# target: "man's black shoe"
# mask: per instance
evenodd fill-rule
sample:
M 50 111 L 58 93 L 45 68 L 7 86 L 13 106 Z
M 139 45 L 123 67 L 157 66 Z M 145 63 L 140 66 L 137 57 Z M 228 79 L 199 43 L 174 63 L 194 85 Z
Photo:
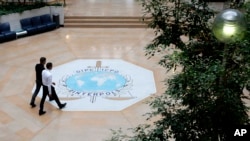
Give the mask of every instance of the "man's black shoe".
M 39 114 L 40 116 L 46 113 L 46 111 L 39 111 Z
M 56 100 L 54 98 L 50 98 L 49 96 L 49 101 L 51 101 Z
M 65 107 L 67 103 L 63 103 L 65 104 L 61 104 L 61 106 L 59 108 L 61 109 Z
M 30 103 L 30 104 L 32 108 L 36 107 L 36 104 L 32 103 Z

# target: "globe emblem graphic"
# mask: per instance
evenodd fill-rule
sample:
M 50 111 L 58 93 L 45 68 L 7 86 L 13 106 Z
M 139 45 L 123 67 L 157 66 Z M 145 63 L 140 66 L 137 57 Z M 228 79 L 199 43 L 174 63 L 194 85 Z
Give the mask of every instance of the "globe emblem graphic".
M 53 72 L 53 81 L 56 83 L 55 88 L 59 98 L 64 102 L 67 102 L 67 106 L 63 111 L 119 111 L 124 109 L 148 97 L 152 94 L 156 92 L 154 81 L 154 77 L 153 72 L 142 67 L 138 66 L 126 61 L 118 59 L 78 59 L 61 65 L 54 67 Z M 56 107 L 57 105 L 55 101 L 49 102 L 49 103 Z M 42 95 L 42 91 L 39 94 L 40 98 Z
M 121 75 L 117 73 L 112 72 L 98 71 L 94 71 L 92 72 L 83 72 L 75 74 L 67 78 L 65 82 L 69 90 L 70 89 L 79 92 L 100 92 L 102 91 L 107 92 L 111 91 L 110 92 L 121 88 L 122 87 L 126 84 L 126 79 Z

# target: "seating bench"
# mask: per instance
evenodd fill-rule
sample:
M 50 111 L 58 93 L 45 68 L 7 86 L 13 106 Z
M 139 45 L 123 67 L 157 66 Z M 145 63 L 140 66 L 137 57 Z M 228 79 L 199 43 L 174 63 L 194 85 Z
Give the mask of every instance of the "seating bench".
M 16 39 L 17 35 L 16 37 L 16 33 L 15 31 L 11 31 L 10 26 L 11 25 L 7 22 L 3 23 L 0 23 L 0 43 L 3 42 L 12 40 Z
M 43 14 L 45 15 L 31 17 L 29 18 L 22 19 L 20 20 L 21 28 L 26 31 L 28 35 L 32 35 L 48 31 L 52 30 L 56 28 L 56 23 L 52 21 L 50 14 Z

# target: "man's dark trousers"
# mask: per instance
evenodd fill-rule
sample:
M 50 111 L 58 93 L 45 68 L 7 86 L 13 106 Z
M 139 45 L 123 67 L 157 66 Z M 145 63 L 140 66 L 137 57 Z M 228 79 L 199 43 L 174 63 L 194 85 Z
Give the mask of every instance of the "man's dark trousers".
M 34 104 L 35 103 L 35 99 L 37 96 L 42 85 L 42 82 L 38 80 L 36 80 L 36 88 L 32 96 L 32 98 L 30 104 Z
M 48 87 L 49 86 L 44 86 L 43 84 L 43 93 L 42 98 L 40 104 L 40 111 L 43 111 L 44 105 L 45 100 L 47 95 L 49 94 Z M 52 85 L 51 87 L 52 93 L 52 97 L 56 102 L 59 108 L 63 107 L 62 106 L 61 102 L 60 102 L 55 90 L 55 89 Z

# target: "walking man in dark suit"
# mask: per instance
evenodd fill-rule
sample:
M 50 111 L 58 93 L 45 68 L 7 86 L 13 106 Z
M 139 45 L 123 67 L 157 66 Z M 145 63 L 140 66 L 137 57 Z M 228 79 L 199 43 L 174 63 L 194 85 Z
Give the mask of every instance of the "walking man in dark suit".
M 53 85 L 55 85 L 54 81 L 53 83 L 52 80 L 52 76 L 51 71 L 53 67 L 53 64 L 50 62 L 49 61 L 46 65 L 46 69 L 43 70 L 42 73 L 43 92 L 43 95 L 41 100 L 40 105 L 39 115 L 42 115 L 46 113 L 47 112 L 43 110 L 44 106 L 44 103 L 47 95 L 48 95 L 53 98 L 56 102 L 59 108 L 60 109 L 64 108 L 66 105 L 66 103 L 64 103 L 62 104 L 59 99 L 56 93 L 55 89 Z
M 44 66 L 46 62 L 46 58 L 45 57 L 41 57 L 40 59 L 40 63 L 35 65 L 36 79 L 36 88 L 33 94 L 31 99 L 30 104 L 32 108 L 36 107 L 35 100 L 39 92 L 42 85 L 42 71 L 45 69 Z

